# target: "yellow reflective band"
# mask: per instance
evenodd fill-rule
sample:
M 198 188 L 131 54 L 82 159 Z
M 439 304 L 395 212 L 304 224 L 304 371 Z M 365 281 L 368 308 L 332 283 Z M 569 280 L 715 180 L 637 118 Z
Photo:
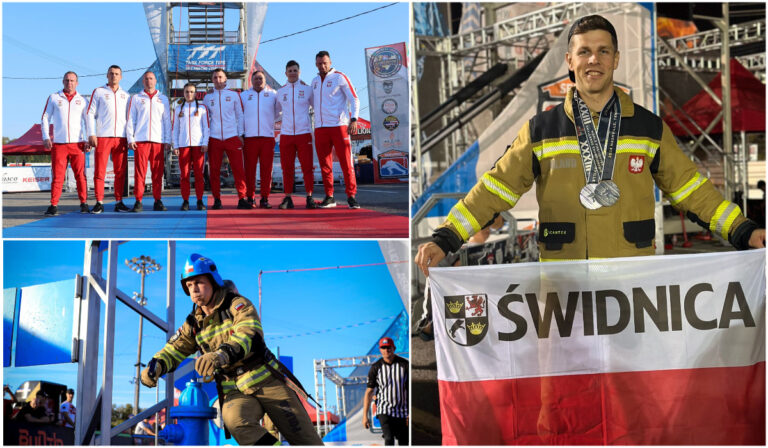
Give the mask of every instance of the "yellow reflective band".
M 720 235 L 725 239 L 727 239 L 731 227 L 734 221 L 739 215 L 741 212 L 740 208 L 734 203 L 727 201 L 723 201 L 717 208 L 710 222 L 710 230 L 715 233 Z
M 234 340 L 236 342 L 243 348 L 244 352 L 244 353 L 248 353 L 250 350 L 251 340 L 250 338 L 246 336 L 242 336 L 235 333 L 230 336 L 230 339 Z
M 222 325 L 209 327 L 209 329 L 197 335 L 196 339 L 199 344 L 210 341 L 214 337 L 231 329 L 232 326 L 230 322 L 228 322 Z
M 170 344 L 166 344 L 163 349 L 163 351 L 165 351 L 172 356 L 178 361 L 180 362 L 184 360 L 185 356 L 177 350 L 171 345 Z
M 547 142 L 542 142 L 534 146 L 533 150 L 538 160 L 540 160 L 553 157 L 557 155 L 566 154 L 580 154 L 578 146 L 578 140 L 574 138 L 553 141 Z
M 506 202 L 512 207 L 514 207 L 520 196 L 512 192 L 505 184 L 491 176 L 489 173 L 486 173 L 480 178 L 487 190 L 499 197 Z
M 473 215 L 468 210 L 461 200 L 451 209 L 448 219 L 457 229 L 464 240 L 468 239 L 470 235 L 475 233 L 480 230 L 480 227 Z
M 696 174 L 684 185 L 679 189 L 675 191 L 669 195 L 670 203 L 672 205 L 676 205 L 678 204 L 687 198 L 702 185 L 707 181 L 707 178 L 703 177 L 700 173 L 696 172 Z
M 260 322 L 256 320 L 251 319 L 253 320 L 242 321 L 237 323 L 234 327 L 235 331 L 237 331 L 241 326 L 243 327 L 254 328 L 261 330 L 262 330 L 262 326 Z
M 222 381 L 222 390 L 224 394 L 225 395 L 230 392 L 231 392 L 236 389 L 236 385 L 235 381 Z
M 247 389 L 257 384 L 267 378 L 269 374 L 269 372 L 265 366 L 263 366 L 255 370 L 251 371 L 251 374 L 244 378 L 237 381 L 237 386 L 239 390 Z
M 628 153 L 636 153 L 645 155 L 653 159 L 659 147 L 659 144 L 648 140 L 638 139 L 630 139 L 619 139 L 617 143 L 617 154 Z
M 156 354 L 155 357 L 157 357 L 165 362 L 166 366 L 166 367 L 171 368 L 171 367 L 176 365 L 176 364 L 173 360 L 168 354 L 161 350 L 161 351 Z

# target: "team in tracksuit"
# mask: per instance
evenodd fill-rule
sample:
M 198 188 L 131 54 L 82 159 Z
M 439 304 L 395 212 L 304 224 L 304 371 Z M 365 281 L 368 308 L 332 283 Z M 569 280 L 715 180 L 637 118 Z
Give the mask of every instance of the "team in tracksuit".
M 222 209 L 220 175 L 222 160 L 225 152 L 234 177 L 239 209 L 254 208 L 256 169 L 260 163 L 260 208 L 272 208 L 268 200 L 272 182 L 272 169 L 276 139 L 275 122 L 281 121 L 279 140 L 285 197 L 279 209 L 292 209 L 296 157 L 300 163 L 307 198 L 305 204 L 308 209 L 336 207 L 333 195 L 332 151 L 334 147 L 343 172 L 349 208 L 360 208 L 355 198 L 356 184 L 351 157 L 349 132 L 357 127 L 359 100 L 352 84 L 345 75 L 331 67 L 329 53 L 322 51 L 315 57 L 319 73 L 310 86 L 299 80 L 299 63 L 290 60 L 286 67 L 287 83 L 276 91 L 267 86 L 265 73 L 257 69 L 251 77 L 252 88 L 239 93 L 227 88 L 226 73 L 220 69 L 213 70 L 212 79 L 215 88 L 200 101 L 195 99 L 195 85 L 187 84 L 193 93 L 172 111 L 169 99 L 154 88 L 158 80 L 150 70 L 142 76 L 143 91 L 132 96 L 118 86 L 122 76 L 121 67 L 114 65 L 108 69 L 107 84 L 94 89 L 89 102 L 76 92 L 77 75 L 71 71 L 64 75 L 64 89 L 48 97 L 41 123 L 43 129 L 53 126 L 53 144 L 45 131 L 43 139 L 47 148 L 52 148 L 53 181 L 50 206 L 45 215 L 55 215 L 69 160 L 76 178 L 81 213 L 102 213 L 107 163 L 111 156 L 114 174 L 115 211 L 141 212 L 147 166 L 150 165 L 155 212 L 167 210 L 161 199 L 165 159 L 172 146 L 179 159 L 183 211 L 189 210 L 190 180 L 190 164 L 194 173 L 197 210 L 205 210 L 203 167 L 208 153 L 213 209 Z M 313 200 L 313 127 L 309 106 L 314 108 L 314 138 L 326 196 L 321 204 Z M 84 151 L 96 148 L 94 183 L 96 205 L 88 210 Z M 123 203 L 128 149 L 134 150 L 134 205 L 132 210 Z

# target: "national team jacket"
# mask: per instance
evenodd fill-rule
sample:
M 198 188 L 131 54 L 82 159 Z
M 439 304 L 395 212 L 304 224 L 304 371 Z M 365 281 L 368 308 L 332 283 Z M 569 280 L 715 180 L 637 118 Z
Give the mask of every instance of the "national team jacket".
M 620 199 L 612 206 L 589 211 L 580 204 L 579 193 L 586 183 L 573 120 L 572 102 L 573 88 L 569 91 L 564 102 L 551 110 L 537 114 L 520 131 L 517 137 L 490 171 L 486 172 L 468 194 L 452 208 L 447 219 L 433 234 L 434 241 L 447 253 L 457 251 L 463 242 L 493 220 L 497 213 L 514 207 L 521 195 L 530 189 L 535 181 L 539 208 L 539 245 L 541 261 L 568 260 L 653 255 L 655 230 L 654 211 L 654 183 L 664 192 L 670 203 L 700 225 L 729 240 L 737 249 L 747 248 L 749 236 L 756 225 L 744 217 L 737 205 L 725 200 L 708 179 L 698 172 L 696 166 L 678 147 L 668 126 L 657 116 L 632 102 L 629 96 L 615 87 L 621 103 L 621 123 L 615 160 L 613 179 L 620 190 Z
M 315 128 L 346 126 L 349 122 L 349 118 L 358 118 L 360 103 L 353 86 L 346 75 L 332 68 L 322 79 L 320 75 L 316 76 L 312 83 Z M 347 101 L 352 107 L 351 115 L 348 115 Z
M 282 111 L 281 135 L 300 135 L 312 132 L 312 126 L 309 113 L 309 109 L 313 102 L 313 92 L 312 88 L 299 80 L 293 83 L 288 83 L 281 87 L 277 92 L 277 98 Z
M 94 89 L 89 102 L 87 111 L 88 125 L 88 136 L 125 138 L 125 131 L 128 107 L 130 100 L 130 95 L 120 87 L 117 91 L 113 91 L 107 84 Z
M 265 87 L 259 92 L 253 89 L 246 90 L 240 93 L 240 97 L 243 109 L 243 120 L 245 137 L 266 137 L 275 138 L 274 125 L 276 120 L 279 115 L 280 106 L 277 100 L 277 92 L 271 88 Z
M 53 135 L 52 142 L 61 144 L 82 142 L 86 140 L 87 121 L 86 116 L 87 104 L 84 98 L 76 92 L 69 100 L 63 90 L 52 94 L 47 99 L 41 119 L 41 128 L 43 135 L 43 141 L 49 136 L 49 126 L 53 123 Z
M 143 142 L 166 143 L 170 144 L 172 140 L 171 131 L 170 107 L 168 98 L 157 90 L 150 96 L 145 90 L 132 96 L 129 105 L 126 126 L 126 137 L 128 143 Z
M 245 394 L 251 394 L 257 391 L 260 384 L 279 368 L 279 364 L 265 345 L 262 326 L 256 309 L 248 299 L 228 292 L 222 288 L 215 293 L 214 298 L 216 305 L 212 314 L 206 316 L 199 307 L 187 316 L 185 322 L 154 357 L 163 361 L 170 372 L 175 370 L 182 361 L 199 350 L 204 354 L 221 349 L 230 356 L 230 364 L 223 368 L 224 381 L 222 383 L 224 395 L 236 389 Z
M 222 141 L 236 136 L 240 136 L 244 134 L 242 117 L 243 113 L 243 109 L 239 94 L 233 90 L 225 89 L 220 89 L 206 94 L 203 101 L 208 108 L 209 114 L 210 138 L 214 138 Z
M 193 102 L 190 103 L 185 101 L 184 104 L 178 106 L 173 113 L 172 128 L 172 143 L 174 148 L 208 146 L 209 135 L 208 114 L 205 104 Z

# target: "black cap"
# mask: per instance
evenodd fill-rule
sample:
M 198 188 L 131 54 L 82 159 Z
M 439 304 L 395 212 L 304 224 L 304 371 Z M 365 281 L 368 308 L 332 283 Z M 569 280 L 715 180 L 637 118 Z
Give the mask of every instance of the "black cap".
M 574 21 L 569 30 L 568 37 L 568 46 L 574 34 L 579 34 L 594 30 L 603 30 L 608 32 L 612 37 L 612 41 L 616 50 L 618 51 L 618 42 L 616 30 L 608 20 L 599 15 L 588 15 L 580 18 Z M 569 77 L 572 82 L 575 82 L 575 76 L 574 72 L 569 70 Z
M 68 389 L 67 389 L 66 393 L 70 394 L 74 394 L 75 393 L 74 389 L 70 388 Z

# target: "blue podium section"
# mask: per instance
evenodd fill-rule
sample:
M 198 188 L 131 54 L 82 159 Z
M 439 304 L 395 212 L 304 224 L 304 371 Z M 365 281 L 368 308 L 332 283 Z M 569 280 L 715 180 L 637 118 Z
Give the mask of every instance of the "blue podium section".
M 44 365 L 71 362 L 72 354 L 73 311 L 75 279 L 67 280 L 22 288 L 19 309 L 19 317 L 15 357 L 15 366 L 20 367 L 25 366 Z

